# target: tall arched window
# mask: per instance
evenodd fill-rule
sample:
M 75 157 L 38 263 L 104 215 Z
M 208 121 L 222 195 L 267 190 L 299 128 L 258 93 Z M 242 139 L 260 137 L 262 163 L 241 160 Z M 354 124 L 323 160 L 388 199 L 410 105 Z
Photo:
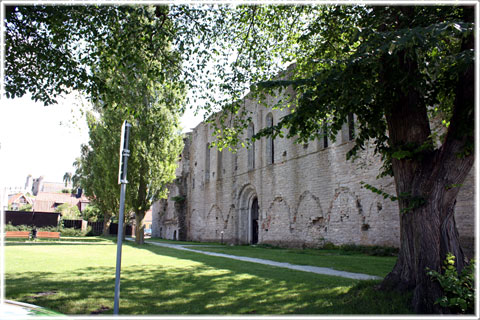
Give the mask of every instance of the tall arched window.
M 328 136 L 326 127 L 325 126 L 322 130 L 323 138 L 323 148 L 327 148 L 328 146 Z
M 267 164 L 273 164 L 274 162 L 274 139 L 271 137 L 267 137 L 266 146 L 266 154 Z M 271 113 L 268 113 L 266 117 L 266 127 L 273 127 L 273 117 Z
M 354 140 L 355 136 L 355 130 L 354 119 L 354 115 L 353 113 L 349 113 L 348 116 L 347 121 L 348 119 L 348 130 L 349 140 Z
M 248 170 L 253 170 L 255 167 L 255 144 L 253 141 L 248 149 Z M 250 123 L 249 128 L 248 126 L 247 133 L 248 139 L 250 139 L 253 137 L 254 133 L 254 127 L 253 123 Z
M 210 179 L 210 147 L 209 143 L 206 144 L 205 155 L 205 182 L 208 182 Z
M 223 166 L 222 161 L 223 156 L 222 151 L 218 150 L 217 151 L 217 179 L 221 179 L 222 177 Z
M 238 169 L 238 155 L 235 151 L 235 153 L 233 153 L 234 169 L 236 172 Z

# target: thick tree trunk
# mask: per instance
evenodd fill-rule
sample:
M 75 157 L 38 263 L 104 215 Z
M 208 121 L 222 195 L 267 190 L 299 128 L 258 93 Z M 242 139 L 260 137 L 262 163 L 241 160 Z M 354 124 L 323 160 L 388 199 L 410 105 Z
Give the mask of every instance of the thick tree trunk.
M 474 160 L 473 151 L 468 152 L 474 141 L 473 134 L 474 72 L 473 63 L 459 78 L 453 112 L 446 138 L 439 149 L 427 148 L 411 157 L 392 159 L 392 167 L 394 175 L 400 211 L 400 229 L 401 233 L 399 257 L 394 268 L 381 284 L 381 288 L 405 290 L 413 290 L 413 307 L 416 313 L 448 313 L 447 309 L 441 307 L 434 302 L 443 295 L 442 289 L 438 283 L 427 276 L 426 268 L 442 272 L 441 268 L 447 253 L 451 252 L 456 258 L 457 271 L 461 271 L 465 265 L 465 258 L 459 242 L 459 238 L 454 216 L 455 201 L 461 185 L 472 168 Z M 390 93 L 399 97 L 386 114 L 390 140 L 389 144 L 395 150 L 412 150 L 428 143 L 431 135 L 426 106 L 422 105 L 422 98 L 413 86 L 406 92 L 392 86 Z M 400 56 L 404 64 L 400 69 L 412 73 L 418 72 L 414 62 Z M 390 77 L 397 71 L 386 68 L 385 79 L 394 84 Z
M 427 274 L 427 268 L 441 272 L 442 265 L 448 251 L 455 255 L 458 271 L 462 270 L 464 266 L 464 255 L 460 246 L 454 216 L 455 201 L 446 202 L 444 198 L 451 198 L 445 195 L 445 187 L 439 180 L 434 188 L 435 190 L 428 195 L 425 203 L 419 207 L 404 213 L 400 213 L 401 227 L 401 244 L 398 260 L 392 272 L 384 280 L 381 286 L 403 290 L 415 290 L 412 303 L 416 313 L 444 313 L 449 311 L 443 309 L 439 306 L 433 303 L 443 295 L 442 290 L 438 283 L 430 280 Z M 400 209 L 408 207 L 404 204 L 400 205 Z M 451 189 L 451 194 L 459 192 Z
M 139 244 L 144 244 L 144 232 L 145 226 L 144 224 L 145 212 L 136 212 L 135 215 L 135 219 L 136 223 L 135 230 L 136 243 Z

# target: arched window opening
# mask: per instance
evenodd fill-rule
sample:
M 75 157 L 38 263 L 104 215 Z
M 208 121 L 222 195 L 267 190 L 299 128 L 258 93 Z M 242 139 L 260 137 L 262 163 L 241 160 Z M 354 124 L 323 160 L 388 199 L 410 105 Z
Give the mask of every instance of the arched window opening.
M 347 121 L 348 119 L 348 131 L 349 139 L 350 141 L 354 139 L 355 137 L 354 117 L 353 113 L 349 113 L 348 116 Z
M 222 177 L 223 166 L 222 161 L 223 155 L 222 151 L 218 150 L 217 151 L 217 179 L 221 179 Z
M 205 182 L 208 182 L 210 179 L 210 147 L 209 143 L 206 144 L 205 157 Z
M 322 131 L 323 137 L 323 147 L 326 148 L 328 147 L 328 137 L 326 128 L 324 127 Z
M 248 170 L 253 170 L 255 167 L 255 144 L 256 143 L 252 142 L 248 149 Z M 248 128 L 248 139 L 250 140 L 254 135 L 254 127 L 253 123 L 251 123 Z
M 273 164 L 274 162 L 274 139 L 271 137 L 267 137 L 266 148 L 266 154 L 267 164 Z M 268 113 L 266 117 L 266 126 L 270 128 L 273 127 L 273 117 L 271 113 Z

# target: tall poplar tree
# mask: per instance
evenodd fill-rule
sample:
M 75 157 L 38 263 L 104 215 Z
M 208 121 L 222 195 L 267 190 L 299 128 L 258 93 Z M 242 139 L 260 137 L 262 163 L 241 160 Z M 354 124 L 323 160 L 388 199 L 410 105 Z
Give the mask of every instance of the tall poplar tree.
M 159 23 L 167 27 L 172 22 L 164 20 L 160 22 L 152 17 L 168 7 L 155 8 L 150 6 L 137 8 L 127 13 L 125 19 L 109 26 L 109 42 L 97 43 L 99 62 L 91 69 L 102 87 L 96 101 L 96 109 L 100 117 L 90 123 L 91 133 L 101 135 L 101 143 L 92 143 L 89 154 L 100 162 L 109 178 L 108 182 L 102 185 L 102 177 L 90 175 L 90 179 L 99 180 L 95 189 L 102 188 L 101 194 L 105 195 L 109 193 L 119 197 L 119 187 L 113 185 L 113 177 L 118 171 L 118 152 L 111 151 L 120 144 L 120 129 L 124 120 L 128 120 L 132 125 L 129 148 L 130 154 L 128 162 L 127 179 L 126 208 L 135 212 L 136 228 L 136 242 L 142 244 L 144 240 L 144 217 L 154 201 L 167 196 L 166 185 L 174 179 L 177 160 L 183 145 L 179 123 L 179 117 L 185 94 L 184 83 L 175 80 L 179 70 L 180 59 L 169 41 L 160 33 L 155 30 Z M 87 167 L 82 169 L 84 173 L 96 167 L 89 168 L 86 160 Z M 96 198 L 101 196 L 92 190 Z M 141 41 L 148 38 L 148 42 Z
M 122 121 L 119 119 L 113 122 L 105 119 L 98 119 L 93 113 L 89 112 L 86 115 L 87 124 L 89 129 L 89 143 L 81 146 L 81 151 L 79 156 L 74 163 L 76 170 L 72 178 L 74 186 L 82 187 L 86 196 L 91 199 L 91 203 L 99 209 L 104 218 L 103 235 L 108 236 L 111 218 L 116 215 L 119 211 L 118 171 L 120 135 L 118 132 L 118 122 Z

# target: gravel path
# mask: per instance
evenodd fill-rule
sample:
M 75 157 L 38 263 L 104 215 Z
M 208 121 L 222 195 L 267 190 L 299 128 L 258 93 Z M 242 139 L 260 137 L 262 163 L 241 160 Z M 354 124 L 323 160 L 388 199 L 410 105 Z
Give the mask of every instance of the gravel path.
M 219 253 L 203 251 L 190 248 L 198 245 L 185 245 L 155 242 L 151 241 L 145 241 L 146 243 L 154 245 L 187 251 L 208 255 L 255 263 L 258 263 L 273 266 L 314 273 L 347 278 L 359 280 L 375 280 L 382 279 L 379 277 L 365 274 L 340 271 L 329 268 L 303 265 L 298 265 L 282 262 L 278 262 L 270 260 L 231 255 Z

